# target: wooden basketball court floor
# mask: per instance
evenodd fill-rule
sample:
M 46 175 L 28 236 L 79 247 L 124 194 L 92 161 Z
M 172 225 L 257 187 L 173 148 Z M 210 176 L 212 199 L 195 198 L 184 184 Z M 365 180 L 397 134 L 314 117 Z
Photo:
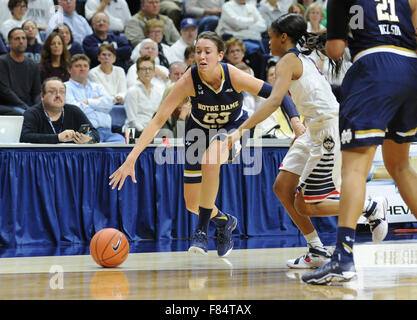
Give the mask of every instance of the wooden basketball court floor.
M 300 279 L 301 275 L 309 270 L 289 270 L 285 264 L 287 259 L 298 257 L 306 251 L 306 247 L 249 249 L 236 249 L 226 258 L 218 258 L 216 251 L 209 251 L 208 256 L 196 256 L 184 251 L 164 252 L 130 253 L 126 261 L 117 268 L 109 269 L 98 267 L 89 255 L 24 257 L 0 258 L 0 299 L 25 300 L 83 300 L 106 299 L 159 300 L 353 300 L 412 300 L 417 299 L 417 242 L 413 239 L 399 241 L 385 241 L 381 244 L 359 243 L 355 245 L 355 258 L 358 275 L 358 280 L 335 286 L 316 286 L 303 284 Z

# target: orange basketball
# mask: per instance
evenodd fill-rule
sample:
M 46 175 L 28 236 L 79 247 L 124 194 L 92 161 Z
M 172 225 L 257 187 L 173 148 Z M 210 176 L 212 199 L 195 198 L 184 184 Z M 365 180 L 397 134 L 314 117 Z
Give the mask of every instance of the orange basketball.
M 123 233 L 116 229 L 112 228 L 104 228 L 96 233 L 91 240 L 90 245 L 90 253 L 95 262 L 101 266 L 108 268 L 113 268 L 118 266 L 123 263 L 126 259 L 129 253 L 129 243 L 127 239 Z

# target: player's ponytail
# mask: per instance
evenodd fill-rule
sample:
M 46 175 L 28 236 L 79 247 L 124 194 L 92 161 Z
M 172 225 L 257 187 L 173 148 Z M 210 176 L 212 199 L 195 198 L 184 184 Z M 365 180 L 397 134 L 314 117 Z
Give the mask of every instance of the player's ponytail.
M 327 34 L 328 33 L 324 32 L 317 34 L 306 32 L 303 38 L 304 38 L 303 43 L 299 43 L 302 49 L 301 48 L 300 52 L 306 55 L 310 55 L 315 50 L 319 56 L 322 54 L 327 56 L 325 49 L 327 38 Z M 343 62 L 343 58 L 337 59 L 338 60 L 333 60 L 329 58 L 329 61 L 333 75 L 337 76 L 340 72 Z

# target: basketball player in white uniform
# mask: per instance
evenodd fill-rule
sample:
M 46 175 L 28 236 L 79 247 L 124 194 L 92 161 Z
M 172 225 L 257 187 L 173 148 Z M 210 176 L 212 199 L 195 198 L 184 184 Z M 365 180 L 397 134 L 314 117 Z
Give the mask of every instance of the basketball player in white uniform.
M 321 50 L 324 45 L 320 37 L 307 33 L 307 25 L 303 18 L 294 14 L 287 14 L 272 23 L 269 32 L 271 53 L 280 57 L 276 70 L 276 80 L 271 94 L 250 118 L 244 122 L 236 132 L 230 136 L 229 146 L 239 138 L 244 130 L 248 130 L 265 119 L 276 110 L 285 94 L 289 92 L 299 112 L 305 119 L 306 132 L 295 140 L 284 159 L 274 186 L 274 191 L 294 222 L 303 234 L 307 242 L 308 252 L 299 258 L 288 260 L 286 265 L 292 268 L 317 268 L 330 261 L 331 254 L 323 245 L 309 217 L 338 215 L 341 168 L 341 157 L 338 124 L 339 105 L 328 82 L 313 60 L 307 56 L 314 50 Z M 366 199 L 362 213 L 367 218 L 372 230 L 372 237 L 375 242 L 383 241 L 389 228 L 386 219 L 387 202 L 385 198 Z

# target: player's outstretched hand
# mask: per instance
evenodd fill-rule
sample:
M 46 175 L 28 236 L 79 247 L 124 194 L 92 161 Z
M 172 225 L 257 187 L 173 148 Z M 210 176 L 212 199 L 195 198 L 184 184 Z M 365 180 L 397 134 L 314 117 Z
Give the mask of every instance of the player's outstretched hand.
M 136 183 L 135 174 L 134 163 L 132 164 L 126 161 L 108 178 L 111 179 L 109 185 L 113 188 L 111 189 L 115 189 L 118 185 L 118 190 L 121 190 L 127 177 L 131 176 L 133 182 Z

